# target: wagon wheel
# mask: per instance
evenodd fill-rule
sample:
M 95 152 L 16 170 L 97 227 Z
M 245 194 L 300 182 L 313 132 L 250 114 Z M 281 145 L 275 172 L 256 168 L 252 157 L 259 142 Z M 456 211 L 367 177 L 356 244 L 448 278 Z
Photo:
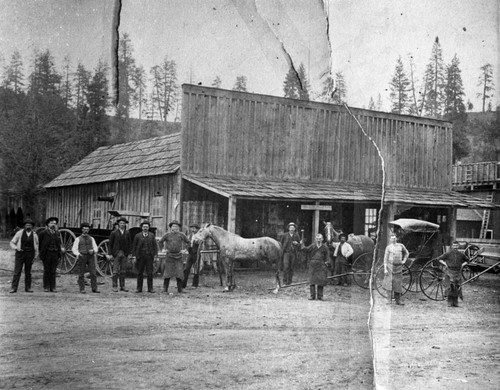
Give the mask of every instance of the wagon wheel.
M 477 253 L 480 249 L 478 246 L 474 245 L 470 245 L 465 249 L 464 253 L 467 258 L 469 261 L 475 257 Z
M 96 270 L 103 277 L 107 275 L 110 276 L 113 274 L 113 259 L 110 252 L 109 247 L 109 239 L 104 239 L 98 246 Z
M 382 264 L 377 270 L 374 281 L 375 287 L 380 295 L 381 295 L 386 299 L 388 295 L 388 291 L 385 287 L 383 282 L 384 282 L 385 273 L 384 272 L 384 267 Z M 402 274 L 402 291 L 403 289 L 402 295 L 406 294 L 410 289 L 412 285 L 412 274 L 410 268 L 404 263 Z
M 478 273 L 474 265 L 472 264 L 467 264 L 462 267 L 461 273 L 464 280 L 467 280 L 472 279 L 469 281 L 473 282 L 477 280 L 479 276 L 475 277 Z
M 372 253 L 363 253 L 357 257 L 354 261 L 352 265 L 353 279 L 357 285 L 363 288 L 368 289 L 371 275 L 372 257 Z
M 443 266 L 436 260 L 430 260 L 425 264 L 420 273 L 419 280 L 421 291 L 430 299 L 438 301 L 446 299 L 444 283 L 445 274 L 443 270 Z
M 73 254 L 72 249 L 73 244 L 76 239 L 75 234 L 71 231 L 67 229 L 58 229 L 61 236 L 62 246 L 65 250 L 64 254 L 61 254 L 58 264 L 57 269 L 59 273 L 65 274 L 71 272 L 75 266 L 77 262 L 76 256 Z

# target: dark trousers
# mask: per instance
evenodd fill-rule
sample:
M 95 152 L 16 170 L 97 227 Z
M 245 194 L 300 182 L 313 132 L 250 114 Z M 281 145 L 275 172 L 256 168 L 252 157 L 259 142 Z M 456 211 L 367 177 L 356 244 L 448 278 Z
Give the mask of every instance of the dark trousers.
M 84 276 L 87 269 L 90 274 L 91 286 L 92 291 L 96 291 L 97 289 L 96 268 L 94 255 L 84 254 L 80 254 L 78 259 L 79 273 L 78 282 L 80 291 L 85 291 L 85 283 Z
M 60 256 L 59 251 L 47 251 L 45 257 L 42 261 L 44 266 L 43 285 L 44 289 L 54 291 L 56 288 L 56 271 Z
M 189 277 L 190 272 L 192 267 L 196 264 L 196 256 L 189 256 L 184 269 L 184 276 L 182 285 L 184 289 L 185 288 L 186 288 Z M 199 273 L 198 275 L 199 270 L 195 268 L 194 273 L 192 285 L 194 287 L 198 287 L 199 285 Z
M 125 283 L 125 270 L 127 262 L 127 257 L 122 250 L 119 250 L 117 254 L 114 258 L 113 265 L 113 270 L 112 283 L 115 288 L 118 286 L 118 279 L 120 283 L 120 288 L 124 289 Z
M 334 275 L 339 275 L 348 273 L 348 261 L 345 257 L 341 256 L 337 256 L 335 260 L 334 273 Z M 334 284 L 339 285 L 347 284 L 347 285 L 351 284 L 348 276 L 343 276 L 334 279 Z
M 177 289 L 179 293 L 183 291 L 183 280 L 179 279 L 181 278 L 176 278 L 177 285 Z M 169 285 L 170 281 L 170 278 L 165 278 L 164 281 L 164 287 L 163 291 L 166 292 L 168 292 Z
M 137 281 L 137 291 L 142 292 L 143 286 L 144 271 L 146 271 L 147 277 L 147 281 L 148 291 L 153 291 L 153 268 L 154 256 L 149 254 L 145 254 L 138 258 L 137 259 L 137 268 L 138 272 Z
M 35 253 L 34 251 L 16 251 L 15 255 L 15 259 L 14 276 L 12 282 L 12 289 L 17 291 L 23 267 L 24 265 L 25 275 L 25 289 L 26 291 L 31 289 L 31 280 L 32 282 L 31 274 L 32 264 L 34 259 Z
M 317 299 L 321 300 L 323 297 L 323 286 L 311 284 L 310 287 L 310 295 L 312 299 Z M 317 290 L 316 292 L 316 288 L 317 286 Z
M 287 285 L 292 283 L 293 276 L 293 272 L 295 264 L 296 254 L 293 252 L 285 252 L 283 255 L 283 274 L 284 284 Z

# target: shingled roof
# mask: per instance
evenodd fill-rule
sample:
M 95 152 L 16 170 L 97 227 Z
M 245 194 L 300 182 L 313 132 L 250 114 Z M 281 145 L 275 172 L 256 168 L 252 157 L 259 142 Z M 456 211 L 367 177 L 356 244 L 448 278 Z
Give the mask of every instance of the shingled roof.
M 180 163 L 180 132 L 150 139 L 109 146 L 100 147 L 50 182 L 43 187 L 51 188 L 120 180 L 175 173 L 179 169 Z

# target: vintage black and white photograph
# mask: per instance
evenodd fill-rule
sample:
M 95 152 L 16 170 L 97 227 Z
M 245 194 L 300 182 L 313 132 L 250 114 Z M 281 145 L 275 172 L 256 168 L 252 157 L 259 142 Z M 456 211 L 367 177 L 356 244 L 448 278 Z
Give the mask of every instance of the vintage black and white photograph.
M 500 381 L 500 9 L 499 0 L 18 0 L 0 0 L 0 277 L 0 389 L 174 389 L 313 390 L 342 389 L 498 389 Z

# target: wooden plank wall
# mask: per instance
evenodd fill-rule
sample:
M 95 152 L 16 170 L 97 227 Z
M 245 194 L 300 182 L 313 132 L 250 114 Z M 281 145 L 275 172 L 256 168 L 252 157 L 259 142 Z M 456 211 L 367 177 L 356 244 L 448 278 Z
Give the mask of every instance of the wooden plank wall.
M 303 101 L 183 84 L 181 168 L 186 173 L 315 180 L 370 184 L 381 183 L 382 179 L 380 159 L 370 140 L 364 136 L 356 122 L 343 106 Z M 378 143 L 384 157 L 387 170 L 387 184 L 391 186 L 438 189 L 451 189 L 452 135 L 450 124 L 442 121 L 370 111 L 361 109 L 351 109 L 366 131 Z
M 82 221 L 91 222 L 95 203 L 101 207 L 101 228 L 108 228 L 109 210 L 127 210 L 141 212 L 153 213 L 153 198 L 160 196 L 164 199 L 164 220 L 156 219 L 157 235 L 160 235 L 166 231 L 166 226 L 171 219 L 179 219 L 179 192 L 178 175 L 163 175 L 120 181 L 97 183 L 88 185 L 53 188 L 48 188 L 47 216 L 57 216 L 60 220 L 60 226 L 78 227 Z M 108 196 L 116 193 L 114 203 L 104 201 L 96 202 L 98 196 Z M 138 226 L 141 218 L 128 218 L 130 227 Z

